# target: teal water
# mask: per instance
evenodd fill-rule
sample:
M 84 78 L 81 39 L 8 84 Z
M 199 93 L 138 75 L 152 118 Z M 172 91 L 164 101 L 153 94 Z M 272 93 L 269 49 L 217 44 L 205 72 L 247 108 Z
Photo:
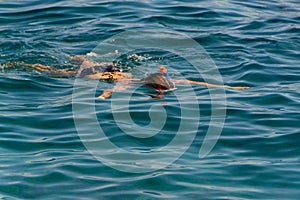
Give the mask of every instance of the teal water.
M 160 1 L 156 0 L 132 1 L 77 1 L 19 1 L 1 0 L 0 5 L 0 134 L 0 199 L 197 199 L 298 199 L 300 195 L 299 124 L 300 82 L 300 47 L 299 2 L 294 0 L 249 1 L 228 0 L 220 1 Z M 198 154 L 210 125 L 214 110 L 211 105 L 212 98 L 207 87 L 198 85 L 191 88 L 179 84 L 176 93 L 167 93 L 163 100 L 151 99 L 153 92 L 143 88 L 118 92 L 115 98 L 102 101 L 83 95 L 77 97 L 82 125 L 77 127 L 74 121 L 74 88 L 75 78 L 60 78 L 20 67 L 10 69 L 6 63 L 16 61 L 47 64 L 61 69 L 78 67 L 69 62 L 67 55 L 89 54 L 103 41 L 125 31 L 137 28 L 149 28 L 159 33 L 164 28 L 182 33 L 196 41 L 205 49 L 216 65 L 224 82 L 229 85 L 244 85 L 252 87 L 244 91 L 225 90 L 227 107 L 224 125 L 216 123 L 211 126 L 223 128 L 216 144 L 208 155 L 200 159 Z M 190 127 L 199 122 L 195 137 L 187 149 L 179 143 L 169 152 L 170 156 L 182 152 L 182 156 L 164 168 L 160 166 L 169 156 L 156 157 L 151 166 L 143 166 L 154 170 L 143 173 L 135 173 L 120 171 L 106 165 L 89 152 L 77 131 L 94 128 L 95 123 L 89 117 L 94 113 L 107 137 L 120 148 L 145 156 L 170 143 L 178 131 L 178 125 L 183 119 Z M 172 68 L 171 73 L 175 78 L 180 75 L 188 79 L 199 81 L 203 80 L 187 60 L 171 52 L 145 47 L 118 57 L 117 61 L 121 67 L 139 77 L 154 70 L 162 64 Z M 149 110 L 153 109 L 155 116 L 166 114 L 167 120 L 161 133 L 149 138 L 139 138 L 125 134 L 115 122 L 111 106 L 114 101 L 123 103 L 131 91 L 130 114 L 134 122 L 144 127 L 147 135 L 147 126 L 150 122 Z M 79 84 L 88 93 L 94 89 L 88 86 L 98 84 L 94 97 L 101 94 L 104 89 L 111 88 L 114 84 L 83 79 Z M 187 117 L 182 119 L 181 99 L 189 112 L 193 112 L 193 108 L 199 107 L 200 118 Z M 125 169 L 138 164 L 134 162 L 123 162 L 115 158 L 114 163 Z M 108 61 L 109 55 L 98 55 L 96 59 Z M 102 151 L 110 155 L 115 156 L 115 151 L 107 152 L 103 146 Z M 127 47 L 120 41 L 116 50 Z M 95 104 L 95 113 L 87 108 Z M 125 111 L 115 111 L 122 116 Z M 212 80 L 217 77 L 213 73 Z M 196 98 L 190 92 L 195 92 Z

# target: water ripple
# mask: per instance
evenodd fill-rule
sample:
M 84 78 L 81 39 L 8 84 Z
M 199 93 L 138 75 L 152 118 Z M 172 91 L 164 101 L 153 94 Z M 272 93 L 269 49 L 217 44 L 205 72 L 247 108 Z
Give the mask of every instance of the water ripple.
M 123 1 L 116 0 L 110 1 L 60 1 L 53 0 L 45 2 L 27 1 L 18 2 L 0 1 L 0 131 L 1 135 L 0 140 L 0 199 L 75 199 L 225 199 L 298 199 L 299 195 L 299 137 L 299 46 L 299 3 L 293 0 L 261 2 L 257 1 L 243 2 L 234 0 L 214 1 Z M 178 85 L 178 92 L 183 102 L 173 93 L 166 94 L 163 100 L 153 99 L 154 93 L 144 88 L 137 89 L 132 96 L 129 108 L 122 95 L 130 95 L 132 91 L 120 91 L 117 108 L 115 114 L 123 115 L 129 109 L 134 122 L 143 127 L 148 125 L 151 119 L 149 113 L 154 105 L 153 113 L 157 115 L 161 112 L 154 106 L 162 106 L 167 114 L 168 120 L 161 132 L 150 138 L 136 138 L 125 133 L 117 126 L 111 108 L 114 99 L 103 101 L 92 99 L 85 95 L 75 93 L 73 97 L 79 97 L 81 108 L 80 112 L 86 128 L 97 125 L 88 118 L 88 107 L 95 106 L 97 118 L 110 141 L 122 148 L 137 154 L 148 154 L 168 144 L 175 137 L 181 118 L 180 102 L 191 112 L 198 105 L 200 112 L 200 124 L 194 141 L 180 159 L 163 169 L 156 165 L 151 166 L 158 171 L 141 174 L 134 174 L 117 171 L 102 164 L 89 153 L 78 136 L 73 117 L 72 98 L 74 79 L 64 79 L 50 76 L 46 74 L 22 68 L 8 68 L 7 62 L 20 61 L 53 65 L 60 69 L 73 67 L 67 59 L 67 55 L 86 54 L 91 51 L 102 41 L 121 31 L 142 27 L 152 28 L 158 32 L 165 27 L 185 33 L 202 45 L 212 58 L 221 74 L 225 84 L 238 86 L 243 85 L 252 86 L 247 91 L 226 90 L 227 113 L 222 133 L 212 152 L 205 158 L 199 159 L 198 154 L 212 118 L 211 97 L 207 87 L 198 85 L 192 87 L 197 96 L 191 97 L 191 89 L 183 85 Z M 129 55 L 120 55 L 117 61 L 136 76 L 140 77 L 162 64 L 175 70 L 170 72 L 175 79 L 181 75 L 192 80 L 203 81 L 189 63 L 178 55 L 160 50 L 150 50 L 146 47 L 130 53 L 146 59 L 135 60 Z M 104 89 L 114 87 L 109 83 L 83 80 L 79 88 L 89 94 L 94 92 L 89 85 L 98 84 L 94 97 L 99 96 Z M 183 150 L 184 146 L 177 145 L 168 153 L 173 154 Z M 195 119 L 189 115 L 187 124 L 192 125 Z M 127 163 L 118 161 L 118 165 L 126 167 Z M 196 99 L 200 105 L 191 104 Z M 164 162 L 167 158 L 161 157 L 159 161 Z M 140 167 L 142 163 L 130 163 Z M 122 121 L 127 127 L 133 125 Z M 201 73 L 210 73 L 209 69 Z M 224 103 L 214 99 L 219 104 Z M 113 155 L 117 152 L 107 152 Z

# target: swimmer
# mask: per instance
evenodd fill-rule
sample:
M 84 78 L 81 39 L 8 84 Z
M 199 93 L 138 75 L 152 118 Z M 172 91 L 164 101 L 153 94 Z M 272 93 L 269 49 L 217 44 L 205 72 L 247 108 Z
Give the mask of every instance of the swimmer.
M 209 87 L 215 87 L 232 89 L 239 90 L 244 90 L 250 88 L 246 86 L 235 86 L 219 85 L 202 82 L 187 80 L 179 80 L 171 79 L 166 68 L 163 66 L 159 66 L 159 73 L 150 74 L 144 78 L 140 79 L 136 78 L 132 78 L 131 73 L 126 73 L 121 71 L 114 63 L 110 62 L 104 62 L 100 63 L 93 61 L 82 55 L 77 55 L 75 56 L 69 56 L 70 60 L 75 62 L 82 67 L 81 68 L 68 70 L 56 69 L 50 66 L 39 64 L 28 64 L 21 62 L 8 63 L 7 66 L 11 67 L 15 67 L 19 65 L 37 70 L 43 72 L 45 72 L 53 76 L 68 77 L 75 77 L 93 79 L 99 80 L 103 80 L 115 82 L 119 82 L 119 84 L 115 85 L 112 89 L 104 90 L 102 94 L 97 98 L 105 99 L 110 97 L 114 91 L 121 90 L 125 90 L 132 87 L 131 83 L 135 83 L 140 84 L 158 91 L 157 98 L 162 98 L 165 91 L 173 90 L 177 88 L 175 88 L 175 84 L 182 84 L 203 85 Z

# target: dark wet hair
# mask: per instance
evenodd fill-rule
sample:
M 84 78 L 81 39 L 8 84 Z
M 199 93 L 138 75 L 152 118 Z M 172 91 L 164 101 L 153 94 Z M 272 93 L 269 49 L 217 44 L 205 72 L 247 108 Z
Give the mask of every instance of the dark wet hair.
M 142 79 L 141 80 L 143 84 L 144 85 L 151 88 L 155 89 L 159 89 L 166 90 L 173 89 L 175 86 L 173 82 L 169 80 L 161 73 L 153 73 L 155 74 L 151 74 L 146 77 Z

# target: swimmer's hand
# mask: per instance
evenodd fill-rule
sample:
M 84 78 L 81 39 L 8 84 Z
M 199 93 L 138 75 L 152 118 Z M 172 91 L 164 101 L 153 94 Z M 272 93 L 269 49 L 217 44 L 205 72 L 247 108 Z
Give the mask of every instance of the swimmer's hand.
M 101 95 L 97 97 L 99 98 L 97 99 L 103 99 L 104 101 L 105 97 L 102 95 Z
M 105 99 L 109 98 L 112 94 L 112 90 L 106 90 L 104 91 L 103 91 L 102 95 L 98 96 L 99 99 Z

